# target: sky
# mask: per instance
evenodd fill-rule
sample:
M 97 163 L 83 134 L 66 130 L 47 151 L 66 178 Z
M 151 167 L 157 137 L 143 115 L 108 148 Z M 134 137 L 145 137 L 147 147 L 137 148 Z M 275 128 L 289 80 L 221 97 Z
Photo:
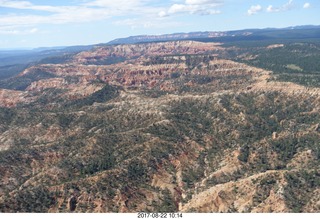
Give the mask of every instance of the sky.
M 0 49 L 27 48 L 79 45 L 89 45 L 108 42 L 113 39 L 137 35 L 155 35 L 184 32 L 207 31 L 217 31 L 236 30 L 252 28 L 264 28 L 273 27 L 277 28 L 301 25 L 320 25 L 320 0 L 53 0 L 0 0 Z

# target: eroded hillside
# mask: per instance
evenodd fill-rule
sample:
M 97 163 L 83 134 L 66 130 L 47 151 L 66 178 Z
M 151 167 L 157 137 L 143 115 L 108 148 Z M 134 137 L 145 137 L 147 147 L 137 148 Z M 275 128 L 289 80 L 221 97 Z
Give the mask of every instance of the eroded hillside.
M 290 82 L 272 81 L 272 72 L 243 63 L 225 59 L 227 51 L 218 43 L 181 42 L 155 43 L 98 47 L 91 51 L 79 53 L 65 63 L 55 64 L 40 64 L 27 69 L 15 77 L 0 82 L 0 212 L 135 212 L 140 211 L 163 212 L 320 212 L 320 173 L 319 168 L 320 148 L 320 89 L 316 87 L 307 87 Z

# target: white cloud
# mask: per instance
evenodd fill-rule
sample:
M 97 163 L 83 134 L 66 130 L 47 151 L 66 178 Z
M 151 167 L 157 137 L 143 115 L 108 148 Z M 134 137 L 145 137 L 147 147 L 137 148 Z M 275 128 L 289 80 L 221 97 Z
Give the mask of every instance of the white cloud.
M 46 15 L 17 15 L 13 14 L 13 15 L 0 16 L 0 26 L 26 26 L 42 24 L 57 24 L 74 23 L 78 23 L 94 21 L 103 19 L 107 18 L 111 16 L 107 11 L 101 10 L 88 10 L 84 9 L 70 10 L 69 12 L 57 13 L 45 16 Z
M 304 9 L 306 9 L 310 8 L 311 4 L 307 2 L 307 4 L 306 2 L 303 6 Z
M 290 10 L 293 8 L 293 0 L 289 0 L 287 3 L 279 7 L 274 7 L 273 5 L 269 5 L 267 8 L 267 12 L 280 12 Z
M 158 14 L 159 17 L 166 17 L 169 15 L 164 11 L 160 11 Z
M 6 7 L 13 8 L 22 9 L 28 7 L 29 7 L 33 4 L 27 1 L 20 1 L 4 0 L 0 0 L 0 6 L 2 7 Z
M 54 6 L 49 4 L 47 0 L 45 4 L 37 4 L 27 0 L 0 0 L 0 7 L 15 9 L 14 13 L 0 14 L 0 28 L 9 27 L 12 29 L 1 30 L 0 34 L 15 34 L 26 33 L 27 28 L 31 29 L 36 27 L 39 25 L 75 23 L 82 23 L 109 19 L 113 17 L 118 17 L 122 16 L 127 17 L 134 17 L 137 21 L 132 19 L 121 24 L 133 27 L 138 26 L 148 27 L 161 26 L 161 22 L 171 15 L 185 13 L 189 14 L 208 15 L 221 13 L 217 8 L 224 2 L 221 0 L 180 0 L 177 2 L 184 2 L 181 4 L 177 3 L 169 6 L 170 7 L 156 6 L 152 0 L 82 0 L 74 0 L 74 5 L 70 5 Z M 47 12 L 45 13 L 35 13 L 35 11 Z M 170 25 L 168 20 L 165 25 Z M 32 32 L 37 33 L 36 28 Z
M 212 4 L 219 4 L 222 2 L 218 0 L 186 0 L 185 3 L 185 4 L 192 5 L 197 5 Z
M 114 10 L 117 10 L 118 12 L 122 11 L 126 11 L 130 10 L 131 12 L 134 11 L 139 10 L 139 8 L 143 7 L 144 9 L 145 5 L 145 0 L 102 0 L 95 0 L 83 4 L 84 6 L 95 7 L 106 8 Z
M 50 14 L 46 15 L 36 15 L 31 12 L 18 14 L 18 13 L 0 16 L 0 26 L 7 25 L 22 25 L 51 24 L 72 23 L 76 23 L 97 20 L 107 18 L 114 14 L 111 10 L 107 10 L 103 8 L 91 8 L 83 5 L 69 6 L 59 6 L 39 5 L 35 5 L 30 2 L 26 1 L 16 1 L 0 0 L 0 7 L 4 7 L 23 10 L 26 9 L 30 10 L 50 12 Z
M 32 3 L 28 1 L 10 0 L 0 0 L 0 7 L 4 7 L 18 9 L 27 9 L 52 12 L 58 12 L 56 13 L 82 9 L 84 8 L 89 10 L 92 9 L 100 9 L 102 8 L 112 10 L 122 11 L 130 9 L 131 10 L 135 9 L 139 7 L 143 7 L 144 5 L 145 0 L 129 0 L 131 1 L 123 0 L 95 0 L 87 1 L 83 3 L 73 6 L 61 6 L 39 5 L 35 5 Z
M 145 29 L 154 28 L 160 29 L 163 28 L 165 29 L 169 27 L 179 27 L 184 26 L 186 25 L 180 22 L 171 22 L 173 21 L 166 19 L 168 18 L 158 18 L 154 17 L 156 18 L 150 18 L 149 20 L 143 19 L 137 19 L 135 18 L 131 19 L 127 19 L 114 22 L 113 24 L 120 26 L 128 26 L 132 29 L 145 28 Z
M 260 5 L 253 5 L 253 7 L 252 5 L 248 11 L 247 10 L 248 15 L 252 15 L 256 14 L 261 11 L 262 11 L 262 6 Z
M 24 27 L 26 26 L 44 24 L 54 24 L 75 23 L 92 22 L 90 21 L 104 20 L 116 16 L 122 16 L 135 15 L 139 17 L 146 17 L 152 15 L 157 15 L 162 8 L 147 6 L 147 0 L 116 0 L 118 1 L 110 0 L 92 0 L 78 3 L 77 5 L 69 6 L 36 5 L 28 1 L 0 0 L 0 7 L 3 7 L 21 10 L 31 10 L 29 11 L 22 11 L 22 13 L 15 12 L 14 14 L 4 14 L 0 15 L 0 27 L 5 26 L 15 26 L 19 25 Z M 36 15 L 33 11 L 40 11 L 49 12 L 47 15 Z
M 12 27 L 0 27 L 0 34 L 7 35 L 27 35 L 34 34 L 39 32 L 38 28 L 28 28 Z
M 196 5 L 191 5 L 179 4 L 175 4 L 171 6 L 168 11 L 168 14 L 173 14 L 183 12 L 193 11 L 197 10 L 198 6 Z
M 275 8 L 271 5 L 268 6 L 266 11 L 269 12 L 277 12 L 280 10 L 276 9 L 273 9 Z
M 164 11 L 160 14 L 159 12 L 160 17 L 165 14 L 166 16 L 181 13 L 195 14 L 202 15 L 209 15 L 222 13 L 218 10 L 215 9 L 222 4 L 222 1 L 218 0 L 185 0 L 185 4 L 174 4 L 166 11 L 168 12 Z
M 74 9 L 76 7 L 72 6 L 59 6 L 53 7 L 55 6 L 41 5 L 35 5 L 30 2 L 26 1 L 18 1 L 4 0 L 0 0 L 0 7 L 3 7 L 17 9 L 25 9 L 42 11 L 53 12 L 62 12 Z
M 38 28 L 32 28 L 29 32 L 33 34 L 33 33 L 37 33 L 38 32 Z

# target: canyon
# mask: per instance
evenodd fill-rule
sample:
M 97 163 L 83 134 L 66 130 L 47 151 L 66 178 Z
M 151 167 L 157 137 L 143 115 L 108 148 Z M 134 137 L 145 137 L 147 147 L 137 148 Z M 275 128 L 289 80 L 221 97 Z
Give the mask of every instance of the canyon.
M 58 63 L 40 63 L 27 68 L 15 76 L 0 81 L 0 212 L 205 212 L 320 212 L 320 173 L 319 168 L 320 148 L 320 87 L 295 83 L 291 81 L 278 80 L 274 71 L 252 64 L 261 55 L 246 51 L 240 54 L 241 48 L 236 46 L 226 47 L 223 43 L 190 41 L 173 41 L 169 42 L 95 46 L 92 50 L 79 52 Z M 288 48 L 287 44 L 269 44 L 262 48 L 269 51 Z

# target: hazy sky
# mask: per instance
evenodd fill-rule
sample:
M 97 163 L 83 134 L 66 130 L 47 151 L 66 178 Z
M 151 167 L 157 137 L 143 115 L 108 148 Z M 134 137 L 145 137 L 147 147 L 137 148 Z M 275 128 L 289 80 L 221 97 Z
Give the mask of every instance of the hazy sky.
M 199 31 L 219 31 L 251 28 L 282 27 L 311 24 L 320 25 L 320 0 L 50 0 L 0 0 L 0 48 L 25 48 L 47 46 L 86 45 L 107 42 L 115 38 L 147 34 L 158 34 Z

